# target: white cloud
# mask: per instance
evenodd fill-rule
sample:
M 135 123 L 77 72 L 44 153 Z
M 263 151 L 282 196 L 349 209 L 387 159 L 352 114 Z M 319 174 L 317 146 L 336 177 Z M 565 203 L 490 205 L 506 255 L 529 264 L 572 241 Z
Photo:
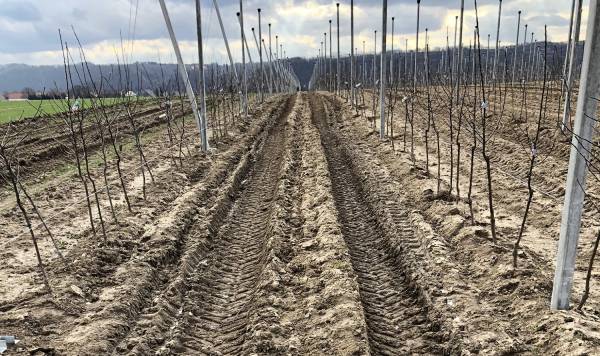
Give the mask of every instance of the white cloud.
M 0 63 L 19 62 L 34 64 L 58 64 L 62 62 L 58 32 L 59 27 L 72 48 L 76 45 L 71 29 L 72 24 L 82 41 L 89 60 L 98 63 L 115 63 L 115 48 L 120 48 L 121 36 L 126 40 L 132 33 L 134 18 L 136 22 L 132 61 L 157 61 L 170 62 L 174 60 L 160 9 L 156 0 L 116 0 L 94 1 L 66 0 L 40 0 L 34 1 L 0 0 Z M 316 54 L 324 32 L 329 32 L 328 20 L 333 19 L 335 37 L 335 0 L 245 0 L 245 23 L 253 59 L 257 59 L 256 48 L 250 27 L 258 27 L 257 8 L 262 8 L 263 36 L 268 42 L 267 23 L 273 23 L 273 37 L 278 34 L 289 56 L 311 56 Z M 564 41 L 567 37 L 570 1 L 522 0 L 504 0 L 501 37 L 503 44 L 513 43 L 516 29 L 516 13 L 520 8 L 523 12 L 523 25 L 527 23 L 538 39 L 543 39 L 543 25 L 548 24 L 549 40 Z M 458 12 L 459 1 L 423 0 L 421 12 L 421 44 L 424 37 L 425 28 L 429 28 L 431 47 L 445 46 L 447 27 L 453 42 L 454 19 Z M 195 36 L 195 9 L 193 0 L 171 0 L 167 3 L 186 62 L 196 61 Z M 367 42 L 367 52 L 373 49 L 373 31 L 381 26 L 381 0 L 357 0 L 355 6 L 356 46 L 362 51 L 362 40 Z M 401 0 L 390 2 L 389 17 L 395 17 L 395 48 L 409 38 L 409 47 L 414 48 L 416 24 L 416 1 Z M 206 62 L 226 62 L 227 58 L 215 12 L 211 0 L 203 0 L 203 29 L 206 40 Z M 240 9 L 238 0 L 220 1 L 222 15 L 235 59 L 239 61 L 241 44 L 239 27 L 235 14 Z M 482 39 L 490 32 L 494 42 L 497 13 L 497 0 L 480 0 L 479 13 Z M 340 1 L 341 41 L 341 54 L 349 53 L 349 1 Z M 464 39 L 466 43 L 471 39 L 475 19 L 472 2 L 467 1 Z M 135 3 L 140 6 L 135 17 Z M 584 22 L 588 18 L 584 10 Z

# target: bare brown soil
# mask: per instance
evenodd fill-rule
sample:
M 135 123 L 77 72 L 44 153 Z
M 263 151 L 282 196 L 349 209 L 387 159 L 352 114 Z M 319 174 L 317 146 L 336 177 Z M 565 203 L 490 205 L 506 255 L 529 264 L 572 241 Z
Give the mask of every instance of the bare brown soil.
M 446 177 L 438 195 L 434 166 L 425 172 L 423 141 L 415 141 L 417 164 L 413 164 L 400 142 L 380 141 L 367 120 L 354 115 L 346 104 L 332 94 L 314 93 L 274 96 L 261 105 L 206 157 L 191 143 L 181 166 L 166 147 L 164 123 L 147 129 L 144 141 L 156 177 L 148 184 L 147 199 L 141 196 L 140 177 L 133 155 L 126 160 L 135 211 L 129 213 L 119 198 L 118 221 L 109 220 L 107 243 L 87 228 L 85 205 L 75 204 L 84 194 L 73 172 L 43 176 L 29 184 L 46 215 L 65 214 L 51 221 L 69 263 L 66 268 L 56 259 L 46 238 L 41 244 L 54 294 L 46 294 L 37 272 L 35 257 L 14 204 L 8 196 L 1 201 L 3 218 L 0 224 L 0 243 L 6 243 L 1 255 L 0 300 L 0 334 L 16 335 L 22 342 L 8 354 L 60 355 L 149 354 L 405 355 L 410 354 L 594 354 L 600 352 L 600 325 L 594 312 L 598 305 L 594 292 L 584 313 L 549 311 L 553 246 L 544 236 L 552 236 L 561 204 L 545 194 L 537 196 L 517 271 L 512 270 L 510 248 L 522 208 L 522 186 L 513 180 L 496 179 L 500 235 L 497 243 L 492 243 L 486 224 L 486 192 L 481 160 L 476 162 L 475 201 L 475 224 L 471 224 L 467 203 L 449 198 Z M 515 149 L 519 143 L 505 130 L 494 147 L 514 159 L 495 158 L 494 165 L 505 168 L 526 156 Z M 557 194 L 560 176 L 540 173 L 539 184 Z M 564 162 L 557 152 L 539 168 L 546 171 Z M 400 119 L 394 132 L 403 132 Z
M 54 170 L 59 169 L 62 162 L 72 153 L 71 137 L 63 116 L 56 115 L 52 117 L 43 117 L 18 121 L 14 124 L 11 134 L 18 134 L 26 138 L 19 141 L 18 151 L 20 164 L 22 168 L 21 174 L 26 179 L 43 173 L 49 174 Z M 131 134 L 132 130 L 126 116 L 124 107 L 119 106 L 112 108 L 106 108 L 104 113 L 99 109 L 95 112 L 87 110 L 84 115 L 89 118 L 93 116 L 97 119 L 104 120 L 104 115 L 108 116 L 112 122 L 114 135 L 119 140 Z M 147 103 L 135 107 L 133 116 L 140 127 L 139 131 L 144 131 L 166 123 L 166 118 L 160 115 L 165 111 L 156 104 Z M 100 131 L 96 123 L 91 119 L 83 125 L 83 130 L 89 152 L 97 151 L 101 144 Z M 180 118 L 182 114 L 190 111 L 188 107 L 175 106 L 173 115 L 175 119 Z M 109 140 L 109 132 L 104 132 L 105 140 Z M 79 144 L 80 155 L 83 155 L 81 144 Z M 4 186 L 5 182 L 0 180 L 0 187 Z
M 492 243 L 489 227 L 486 172 L 480 149 L 476 150 L 473 187 L 474 213 L 475 224 L 471 224 L 470 212 L 465 198 L 468 187 L 471 136 L 465 120 L 461 140 L 461 200 L 457 204 L 455 195 L 449 196 L 450 169 L 449 128 L 440 118 L 447 121 L 448 109 L 443 102 L 436 102 L 433 108 L 440 132 L 442 189 L 437 193 L 437 153 L 433 131 L 429 136 L 430 158 L 429 171 L 425 170 L 425 145 L 426 109 L 424 101 L 418 101 L 414 132 L 416 162 L 410 159 L 410 124 L 406 133 L 403 128 L 405 113 L 403 104 L 395 110 L 395 147 L 378 139 L 367 110 L 367 119 L 354 115 L 345 105 L 341 126 L 354 133 L 346 138 L 347 142 L 363 142 L 366 138 L 371 144 L 356 147 L 379 167 L 387 167 L 389 173 L 399 185 L 396 190 L 414 210 L 417 223 L 422 226 L 424 236 L 433 236 L 442 241 L 432 241 L 437 248 L 443 247 L 444 255 L 453 259 L 445 266 L 437 256 L 435 262 L 445 267 L 435 272 L 443 279 L 441 294 L 448 295 L 450 309 L 464 311 L 452 321 L 461 329 L 461 342 L 472 352 L 499 353 L 529 352 L 535 354 L 584 354 L 597 352 L 600 342 L 598 329 L 598 271 L 594 269 L 591 293 L 595 299 L 589 300 L 583 312 L 550 312 L 549 307 L 562 203 L 569 145 L 555 130 L 556 116 L 550 114 L 544 119 L 545 141 L 539 151 L 540 159 L 534 170 L 534 200 L 519 254 L 519 266 L 515 271 L 512 266 L 512 250 L 525 208 L 527 191 L 524 183 L 530 153 L 525 134 L 537 109 L 530 107 L 530 122 L 513 121 L 519 114 L 509 109 L 490 145 L 494 189 L 494 198 L 499 239 L 497 244 Z M 590 206 L 585 210 L 572 305 L 579 301 L 595 232 L 597 228 L 597 214 Z M 596 190 L 597 182 L 590 182 L 589 191 L 592 200 Z M 512 107 L 520 108 L 518 96 Z M 407 138 L 407 146 L 402 145 L 404 134 Z M 457 304 L 463 297 L 466 304 Z M 451 277 L 459 280 L 450 283 Z M 386 175 L 378 171 L 377 176 Z

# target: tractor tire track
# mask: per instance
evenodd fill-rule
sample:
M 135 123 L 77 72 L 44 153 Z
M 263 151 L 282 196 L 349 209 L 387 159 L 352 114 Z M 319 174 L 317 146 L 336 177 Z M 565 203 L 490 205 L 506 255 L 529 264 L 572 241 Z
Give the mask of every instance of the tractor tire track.
M 214 156 L 214 164 L 193 186 L 171 203 L 158 218 L 139 232 L 139 244 L 118 264 L 111 260 L 111 272 L 98 280 L 102 283 L 94 286 L 99 299 L 92 303 L 87 303 L 76 319 L 66 324 L 63 337 L 52 342 L 60 352 L 79 354 L 147 354 L 161 346 L 180 317 L 178 311 L 189 277 L 206 256 L 214 238 L 225 222 L 245 179 L 252 168 L 254 158 L 263 146 L 266 139 L 272 132 L 277 118 L 284 114 L 287 107 L 293 103 L 289 96 L 283 95 L 273 98 L 248 127 L 248 132 L 230 149 Z M 83 275 L 98 273 L 105 270 L 106 263 L 85 265 Z
M 193 275 L 190 282 L 191 289 L 184 300 L 183 314 L 187 316 L 181 326 L 179 338 L 182 349 L 178 350 L 185 354 L 200 353 L 241 354 L 245 339 L 249 313 L 254 302 L 261 274 L 267 263 L 269 254 L 268 238 L 273 230 L 276 195 L 286 147 L 288 111 L 280 117 L 273 131 L 266 141 L 245 184 L 240 196 L 232 210 L 228 221 L 218 234 L 207 268 Z
M 339 139 L 330 131 L 323 102 L 320 97 L 312 95 L 310 99 L 313 122 L 319 129 L 331 176 L 334 199 L 345 241 L 349 249 L 353 267 L 358 277 L 359 291 L 366 321 L 369 344 L 372 354 L 394 355 L 405 354 L 438 354 L 444 352 L 439 348 L 435 324 L 428 319 L 427 304 L 422 299 L 419 292 L 410 279 L 409 272 L 404 270 L 398 261 L 396 255 L 385 246 L 384 230 L 367 202 L 360 178 L 352 171 L 350 159 Z M 408 239 L 412 238 L 412 231 L 408 221 L 397 234 L 405 235 Z
M 197 222 L 189 231 L 188 242 L 180 262 L 176 269 L 168 272 L 172 281 L 158 292 L 152 304 L 145 309 L 133 329 L 115 351 L 119 353 L 141 354 L 164 353 L 189 354 L 240 354 L 243 347 L 248 321 L 248 313 L 251 308 L 262 271 L 268 261 L 268 237 L 273 228 L 275 196 L 286 149 L 286 122 L 296 98 L 291 95 L 287 101 L 283 101 L 275 119 L 275 123 L 259 144 L 255 152 L 245 159 L 242 169 L 234 174 L 233 188 L 224 190 L 212 211 L 207 227 Z

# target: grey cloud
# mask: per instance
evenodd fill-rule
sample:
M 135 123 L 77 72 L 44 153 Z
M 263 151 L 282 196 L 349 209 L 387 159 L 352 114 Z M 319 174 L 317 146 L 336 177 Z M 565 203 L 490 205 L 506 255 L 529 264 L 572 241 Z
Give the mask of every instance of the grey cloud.
M 98 1 L 62 0 L 40 0 L 34 1 L 0 0 L 0 53 L 25 53 L 60 49 L 57 30 L 61 28 L 70 44 L 75 44 L 70 27 L 73 25 L 84 45 L 92 45 L 104 40 L 118 41 L 121 33 L 125 40 L 129 33 L 131 4 L 138 0 L 113 0 Z M 501 37 L 504 43 L 514 42 L 517 10 L 523 10 L 524 21 L 528 22 L 532 31 L 542 34 L 544 23 L 553 26 L 568 26 L 568 20 L 556 13 L 570 10 L 570 4 L 560 2 L 540 0 L 504 0 Z M 286 38 L 297 35 L 306 35 L 314 37 L 317 44 L 328 27 L 327 19 L 311 18 L 301 22 L 296 19 L 280 17 L 272 10 L 275 4 L 286 4 L 287 0 L 244 0 L 246 26 L 248 31 L 257 25 L 256 8 L 262 8 L 264 25 L 271 20 L 274 24 L 274 33 L 281 34 L 282 42 L 287 43 Z M 165 39 L 167 34 L 157 0 L 139 0 L 140 6 L 137 19 L 136 39 Z M 421 0 L 421 30 L 444 31 L 443 22 L 448 13 L 458 14 L 460 0 Z M 195 41 L 195 9 L 193 0 L 166 0 L 179 40 Z M 389 16 L 396 16 L 395 31 L 400 36 L 413 37 L 416 29 L 416 0 L 390 0 Z M 356 20 L 356 32 L 366 34 L 381 27 L 381 0 L 355 0 L 355 6 L 363 10 L 364 16 Z M 217 45 L 221 43 L 221 35 L 211 0 L 202 0 L 204 33 L 210 43 Z M 231 41 L 239 40 L 239 27 L 235 14 L 239 8 L 239 0 L 219 0 L 227 33 Z M 480 19 L 482 39 L 490 33 L 495 41 L 496 14 Z M 307 45 L 288 48 L 289 55 L 306 55 Z M 497 8 L 498 0 L 478 0 L 479 7 Z M 342 18 L 341 36 L 344 40 L 349 34 L 349 19 Z M 330 17 L 335 19 L 335 0 L 314 0 L 319 4 L 331 4 Z M 465 41 L 472 37 L 473 20 L 466 19 Z M 473 10 L 473 0 L 466 0 L 465 5 L 467 11 Z M 22 26 L 13 26 L 2 18 L 18 22 Z M 303 5 L 302 0 L 288 0 L 295 5 Z M 341 5 L 348 7 L 350 0 L 341 0 Z M 249 45 L 254 49 L 253 40 L 250 34 Z M 266 27 L 262 36 L 266 36 Z M 450 28 L 451 36 L 454 28 Z
M 0 18 L 4 17 L 5 18 L 20 22 L 35 21 L 39 20 L 41 17 L 40 11 L 29 1 L 7 0 L 0 0 Z

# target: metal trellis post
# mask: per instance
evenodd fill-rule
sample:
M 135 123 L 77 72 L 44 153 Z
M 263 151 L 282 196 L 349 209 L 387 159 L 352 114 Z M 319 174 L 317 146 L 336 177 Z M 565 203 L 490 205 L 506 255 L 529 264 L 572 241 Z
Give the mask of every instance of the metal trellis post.
M 598 6 L 598 0 L 590 0 L 589 13 L 581 79 L 572 142 L 561 225 L 551 303 L 551 309 L 568 309 L 573 279 L 582 212 L 585 194 L 585 179 L 587 173 L 596 114 L 598 103 L 596 99 L 600 91 L 600 63 L 597 59 L 600 55 L 600 12 Z

